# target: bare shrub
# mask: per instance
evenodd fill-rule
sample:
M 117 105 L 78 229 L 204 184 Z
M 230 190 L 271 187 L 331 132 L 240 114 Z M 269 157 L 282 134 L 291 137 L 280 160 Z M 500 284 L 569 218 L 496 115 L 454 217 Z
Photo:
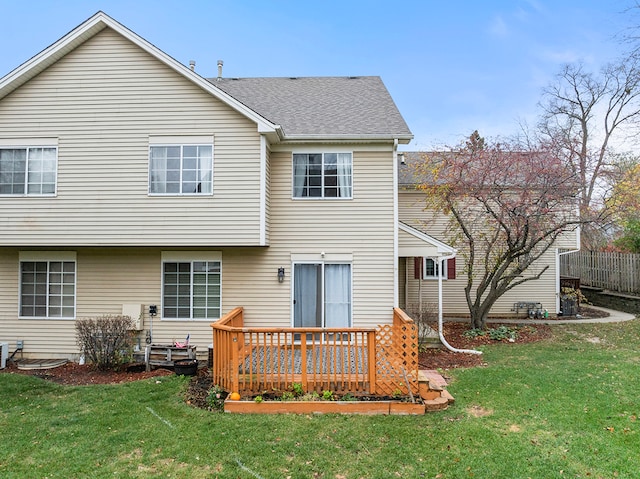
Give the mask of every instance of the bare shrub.
M 416 303 L 409 305 L 406 312 L 414 321 L 418 329 L 418 336 L 421 341 L 426 337 L 433 332 L 433 328 L 429 325 L 438 321 L 438 313 L 437 304 L 427 302 L 420 305 Z
M 131 359 L 133 342 L 132 321 L 129 316 L 115 315 L 107 315 L 95 318 L 81 319 L 76 322 L 76 329 L 77 343 L 85 357 L 100 370 L 110 370 L 117 369 Z

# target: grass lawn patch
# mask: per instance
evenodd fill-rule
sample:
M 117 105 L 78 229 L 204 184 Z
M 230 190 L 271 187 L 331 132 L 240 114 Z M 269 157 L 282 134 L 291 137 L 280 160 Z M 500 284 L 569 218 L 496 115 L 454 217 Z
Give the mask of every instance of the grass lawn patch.
M 562 478 L 636 478 L 639 470 L 640 416 L 640 320 L 617 324 L 553 326 L 553 335 L 543 341 L 526 344 L 494 344 L 483 346 L 486 367 L 449 370 L 452 381 L 448 388 L 457 401 L 445 411 L 422 416 L 242 415 L 214 413 L 185 404 L 188 377 L 168 376 L 115 385 L 62 386 L 39 378 L 15 374 L 0 374 L 0 428 L 4 435 L 0 445 L 0 478 L 158 477 L 193 478 L 324 478 L 328 479 L 373 478 Z

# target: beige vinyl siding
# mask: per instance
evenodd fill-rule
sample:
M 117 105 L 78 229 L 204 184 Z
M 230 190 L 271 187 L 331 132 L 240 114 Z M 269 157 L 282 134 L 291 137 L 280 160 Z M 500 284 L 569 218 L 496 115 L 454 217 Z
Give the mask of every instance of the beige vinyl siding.
M 289 283 L 291 276 L 291 253 L 316 255 L 319 261 L 321 252 L 325 252 L 327 262 L 332 255 L 352 254 L 353 326 L 373 326 L 390 322 L 394 298 L 394 273 L 393 168 L 391 144 L 387 151 L 367 151 L 356 146 L 346 146 L 341 151 L 353 151 L 353 199 L 292 199 L 292 151 L 273 152 L 271 156 L 271 191 L 270 254 L 280 258 L 287 271 L 285 282 Z M 275 310 L 270 320 L 291 324 L 291 314 L 288 310 L 284 318 Z M 316 152 L 323 152 L 322 147 L 317 147 Z M 277 267 L 269 273 L 275 276 Z
M 4 220 L 0 245 L 203 245 L 260 245 L 260 139 L 256 125 L 111 30 L 105 29 L 20 88 L 0 101 L 0 139 L 56 138 L 58 142 L 58 181 L 56 198 L 1 198 Z M 214 196 L 148 196 L 148 164 L 149 136 L 214 136 Z
M 492 308 L 491 315 L 496 317 L 512 315 L 513 303 L 521 301 L 534 301 L 539 302 L 552 314 L 556 314 L 556 271 L 555 248 L 551 248 L 539 261 L 527 271 L 531 274 L 539 271 L 546 265 L 550 266 L 540 279 L 526 282 L 503 295 Z M 399 219 L 421 230 L 446 243 L 447 239 L 443 233 L 447 223 L 446 217 L 442 215 L 435 215 L 430 211 L 424 211 L 423 194 L 413 191 L 400 191 L 399 196 Z M 443 281 L 443 311 L 446 316 L 468 316 L 469 312 L 464 293 L 464 288 L 466 284 L 466 274 L 464 270 L 463 258 L 460 254 L 456 262 L 456 279 Z M 406 279 L 407 285 L 405 297 L 401 299 L 409 310 L 419 303 L 419 288 L 418 281 L 414 279 L 414 267 L 413 258 L 404 258 L 405 266 L 405 277 L 400 279 L 400 283 Z M 432 303 L 437 306 L 437 280 L 423 280 L 421 285 L 423 303 Z
M 161 309 L 162 293 L 161 255 L 164 250 L 193 250 L 195 259 L 198 251 L 220 251 L 222 256 L 222 314 L 238 306 L 244 307 L 246 326 L 290 326 L 292 322 L 292 255 L 315 255 L 320 260 L 320 252 L 325 251 L 327 261 L 336 255 L 352 255 L 353 296 L 353 326 L 374 326 L 391 322 L 394 297 L 393 286 L 393 238 L 394 234 L 393 211 L 392 152 L 390 144 L 388 151 L 353 151 L 354 198 L 349 200 L 331 200 L 295 201 L 291 197 L 292 152 L 272 152 L 269 156 L 269 174 L 271 178 L 269 222 L 271 247 L 225 247 L 212 244 L 207 247 L 180 248 L 144 247 L 68 247 L 77 253 L 77 318 L 121 313 L 122 303 L 145 304 L 144 330 L 152 329 L 147 306 L 154 303 Z M 0 340 L 25 339 L 25 354 L 36 357 L 73 356 L 78 354 L 75 338 L 75 321 L 33 320 L 18 319 L 18 248 L 3 247 L 0 253 Z M 183 339 L 188 334 L 202 356 L 213 339 L 209 321 L 163 320 L 159 315 L 153 322 L 153 342 L 161 344 Z M 284 283 L 278 283 L 277 271 L 280 266 L 286 268 Z M 138 336 L 142 349 L 145 344 L 145 332 Z
M 77 248 L 76 264 L 77 268 L 76 318 L 80 319 L 112 314 L 121 314 L 123 304 L 144 304 L 144 331 L 136 336 L 137 342 L 144 350 L 146 330 L 153 330 L 153 343 L 165 344 L 184 339 L 189 333 L 191 343 L 197 346 L 199 353 L 205 354 L 212 339 L 211 320 L 165 320 L 161 318 L 162 292 L 162 248 Z M 216 249 L 222 252 L 222 301 L 223 313 L 237 306 L 245 306 L 247 321 L 266 326 L 265 319 L 279 318 L 281 325 L 289 325 L 289 285 L 278 283 L 276 272 L 279 258 L 268 258 L 268 248 Z M 19 297 L 19 249 L 1 248 L 0 253 L 0 341 L 9 341 L 13 349 L 16 338 L 25 340 L 25 355 L 29 357 L 71 357 L 77 360 L 79 352 L 76 341 L 74 320 L 18 319 Z M 152 325 L 148 310 L 149 304 L 157 304 L 159 312 Z M 202 250 L 206 253 L 213 250 L 197 249 L 192 252 L 195 259 Z M 262 314 L 263 308 L 272 312 L 267 316 Z
M 271 152 L 267 142 L 266 157 L 266 163 L 265 182 L 266 180 L 265 189 L 265 235 L 266 245 L 270 245 L 270 217 L 271 203 L 270 199 L 271 193 Z
M 399 256 L 442 256 L 443 253 L 438 253 L 438 248 L 425 242 L 425 241 L 402 230 L 399 230 L 398 234 L 399 252 Z
M 512 310 L 514 302 L 527 301 L 542 302 L 542 307 L 548 310 L 550 314 L 556 314 L 555 275 L 555 269 L 551 263 L 550 268 L 539 280 L 526 282 L 503 295 L 495 304 L 491 311 L 490 316 L 495 317 L 513 316 Z M 445 316 L 465 317 L 469 316 L 469 312 L 465 297 L 464 290 L 466 283 L 466 277 L 462 267 L 460 258 L 458 258 L 456 280 L 443 280 L 443 312 Z M 405 306 L 408 310 L 415 309 L 419 302 L 419 288 L 418 281 L 414 279 L 414 267 L 413 258 L 402 258 L 401 261 L 405 263 L 405 277 L 400 279 L 401 283 L 404 279 L 407 283 Z M 422 280 L 422 304 L 432 303 L 433 308 L 437 308 L 438 288 L 437 280 Z M 547 253 L 547 258 L 553 261 L 553 253 Z
M 211 320 L 162 320 L 162 253 L 167 250 L 159 248 L 77 248 L 77 274 L 76 319 L 121 313 L 123 304 L 144 304 L 144 330 L 135 337 L 142 351 L 145 345 L 146 331 L 153 330 L 153 343 L 168 344 L 176 340 L 182 340 L 189 334 L 191 343 L 197 346 L 199 355 L 204 356 L 212 339 Z M 195 260 L 200 252 L 220 251 L 222 256 L 222 314 L 238 306 L 244 307 L 245 325 L 250 326 L 280 326 L 287 327 L 291 325 L 291 253 L 281 248 L 219 248 L 190 250 Z M 13 349 L 16 339 L 25 340 L 25 357 L 69 357 L 78 360 L 79 352 L 76 341 L 74 320 L 18 319 L 19 291 L 19 249 L 1 248 L 0 256 L 0 341 L 9 341 Z M 388 323 L 392 320 L 393 278 L 382 281 L 377 271 L 382 268 L 391 269 L 373 253 L 354 253 L 354 324 L 361 326 Z M 150 304 L 158 305 L 159 314 L 152 322 L 147 309 Z M 285 282 L 279 284 L 276 270 L 281 266 L 286 268 Z M 375 290 L 372 294 L 364 292 L 373 283 Z M 367 260 L 371 265 L 362 265 Z

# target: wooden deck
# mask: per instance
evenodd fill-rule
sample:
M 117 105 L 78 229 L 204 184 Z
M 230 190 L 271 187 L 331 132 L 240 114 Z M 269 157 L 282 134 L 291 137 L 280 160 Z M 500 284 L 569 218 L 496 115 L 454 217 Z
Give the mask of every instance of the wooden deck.
M 300 383 L 306 392 L 329 390 L 338 393 L 385 395 L 418 393 L 418 357 L 417 328 L 411 319 L 400 309 L 393 310 L 393 323 L 374 328 L 244 328 L 243 308 L 236 308 L 212 325 L 214 346 L 212 374 L 214 383 L 230 391 L 236 391 L 242 394 L 256 394 L 273 390 L 286 390 L 294 383 Z

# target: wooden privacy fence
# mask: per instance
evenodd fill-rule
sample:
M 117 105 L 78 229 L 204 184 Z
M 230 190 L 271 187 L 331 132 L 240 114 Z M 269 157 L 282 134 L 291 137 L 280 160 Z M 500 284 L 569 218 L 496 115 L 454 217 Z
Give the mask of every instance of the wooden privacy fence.
M 579 277 L 582 285 L 605 289 L 622 293 L 640 294 L 640 254 L 633 254 L 606 252 L 580 251 L 561 256 L 561 276 Z
M 287 390 L 294 383 L 300 383 L 306 392 L 328 390 L 339 393 L 389 395 L 399 392 L 405 394 L 418 392 L 418 357 L 417 328 L 411 319 L 400 309 L 394 310 L 393 324 L 370 328 L 244 328 L 243 308 L 236 308 L 211 325 L 213 330 L 213 382 L 227 390 L 247 394 L 259 394 L 266 391 Z

